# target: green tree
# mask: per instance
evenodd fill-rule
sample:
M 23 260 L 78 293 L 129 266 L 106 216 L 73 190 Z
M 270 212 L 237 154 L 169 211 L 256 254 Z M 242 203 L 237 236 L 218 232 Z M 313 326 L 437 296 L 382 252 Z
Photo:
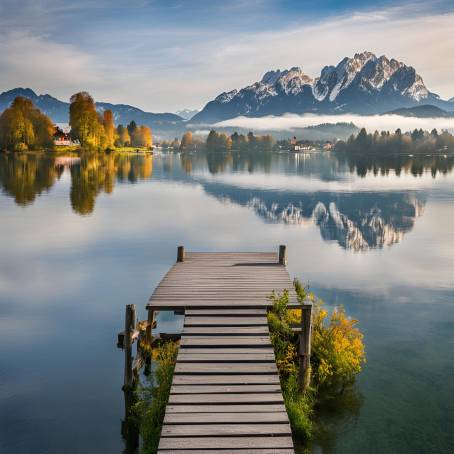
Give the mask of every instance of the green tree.
M 131 141 L 133 137 L 135 132 L 137 129 L 137 125 L 135 121 L 133 119 L 127 126 L 127 130 L 129 135 L 131 139 Z

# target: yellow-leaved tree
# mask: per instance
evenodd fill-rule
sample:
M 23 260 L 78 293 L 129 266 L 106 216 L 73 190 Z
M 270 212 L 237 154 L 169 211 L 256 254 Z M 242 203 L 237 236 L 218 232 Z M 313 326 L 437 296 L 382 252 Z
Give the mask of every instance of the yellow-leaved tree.
M 95 103 L 92 97 L 86 92 L 79 92 L 70 97 L 70 114 L 69 123 L 71 127 L 71 133 L 74 139 L 79 140 L 81 147 L 90 149 L 101 148 L 105 145 L 106 136 L 104 126 L 101 118 L 97 112 Z
M 4 111 L 0 116 L 0 146 L 3 148 L 18 151 L 25 151 L 29 149 L 49 148 L 53 146 L 53 140 L 54 126 L 50 119 L 37 108 L 34 105 L 30 99 L 19 96 L 15 98 L 11 106 Z
M 115 134 L 116 132 L 113 118 L 113 114 L 111 110 L 105 110 L 103 114 L 103 123 L 105 135 L 105 147 L 107 148 L 111 148 L 114 146 L 115 138 Z

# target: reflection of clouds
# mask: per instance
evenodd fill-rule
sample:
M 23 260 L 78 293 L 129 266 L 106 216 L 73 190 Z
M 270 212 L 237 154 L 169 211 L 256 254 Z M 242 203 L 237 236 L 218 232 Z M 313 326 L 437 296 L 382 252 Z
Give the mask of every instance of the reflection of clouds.
M 360 177 L 355 174 L 344 174 L 342 179 L 334 181 L 321 180 L 315 176 L 304 178 L 300 175 L 253 173 L 255 174 L 236 173 L 213 175 L 203 172 L 193 172 L 193 178 L 200 182 L 216 182 L 253 190 L 258 189 L 273 189 L 283 191 L 299 191 L 312 192 L 316 191 L 349 192 L 385 191 L 430 189 L 442 185 L 446 181 L 441 178 L 434 179 L 428 170 L 421 176 L 417 178 L 410 173 L 401 173 L 398 178 L 392 169 L 387 176 L 375 176 L 370 172 L 364 177 Z

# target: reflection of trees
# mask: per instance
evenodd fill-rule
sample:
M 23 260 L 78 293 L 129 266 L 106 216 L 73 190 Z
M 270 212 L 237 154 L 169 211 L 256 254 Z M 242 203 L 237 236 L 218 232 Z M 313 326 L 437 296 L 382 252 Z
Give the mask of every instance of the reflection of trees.
M 77 213 L 85 215 L 92 213 L 95 205 L 96 196 L 101 192 L 112 193 L 116 178 L 121 181 L 137 182 L 138 180 L 150 178 L 152 173 L 152 156 L 135 156 L 112 154 L 91 154 L 81 156 L 80 163 L 71 167 L 71 185 L 70 196 L 72 207 Z
M 36 195 L 50 189 L 62 173 L 63 169 L 54 165 L 55 159 L 51 156 L 43 156 L 23 154 L 0 154 L 0 187 L 8 194 L 14 197 L 16 203 L 20 205 L 26 205 L 34 201 Z
M 245 151 L 241 152 L 215 153 L 206 153 L 206 159 L 209 172 L 213 174 L 222 173 L 228 171 L 232 171 L 236 172 L 241 171 L 246 171 L 250 173 L 259 170 L 269 173 L 271 171 L 273 159 L 273 154 L 268 152 L 252 152 Z
M 350 155 L 337 152 L 336 157 L 340 163 L 346 164 L 351 172 L 363 177 L 370 173 L 377 175 L 387 175 L 392 169 L 398 177 L 403 173 L 408 173 L 414 176 L 421 176 L 424 172 L 429 171 L 434 178 L 439 173 L 445 175 L 452 171 L 454 164 L 454 156 L 436 155 L 424 156 L 426 155 L 414 155 L 416 156 L 386 154 L 382 155 L 369 155 L 365 154 L 359 155 Z
M 145 155 L 136 156 L 132 155 L 104 154 L 91 153 L 93 154 L 82 154 L 80 160 L 69 163 L 71 178 L 70 200 L 74 211 L 84 215 L 92 213 L 94 209 L 96 196 L 102 192 L 109 194 L 113 192 L 116 180 L 134 182 L 150 178 L 153 170 L 153 156 Z M 33 202 L 37 194 L 39 195 L 42 191 L 50 189 L 63 172 L 65 167 L 52 154 L 0 154 L 0 185 L 6 193 L 14 197 L 17 204 L 23 205 Z

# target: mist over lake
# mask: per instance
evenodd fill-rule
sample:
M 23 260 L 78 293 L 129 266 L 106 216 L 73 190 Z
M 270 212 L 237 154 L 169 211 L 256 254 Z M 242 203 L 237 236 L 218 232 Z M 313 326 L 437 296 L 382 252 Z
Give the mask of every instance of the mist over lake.
M 435 128 L 442 130 L 454 131 L 454 118 L 426 118 L 406 117 L 399 115 L 359 115 L 355 114 L 325 115 L 303 114 L 305 115 L 285 114 L 281 116 L 247 117 L 242 116 L 223 121 L 216 123 L 211 126 L 222 128 L 240 128 L 245 130 L 260 131 L 287 131 L 290 133 L 299 129 L 322 124 L 351 123 L 360 128 L 365 128 L 369 131 L 382 130 L 393 131 L 399 128 L 404 132 L 411 131 L 415 129 L 431 130 Z

